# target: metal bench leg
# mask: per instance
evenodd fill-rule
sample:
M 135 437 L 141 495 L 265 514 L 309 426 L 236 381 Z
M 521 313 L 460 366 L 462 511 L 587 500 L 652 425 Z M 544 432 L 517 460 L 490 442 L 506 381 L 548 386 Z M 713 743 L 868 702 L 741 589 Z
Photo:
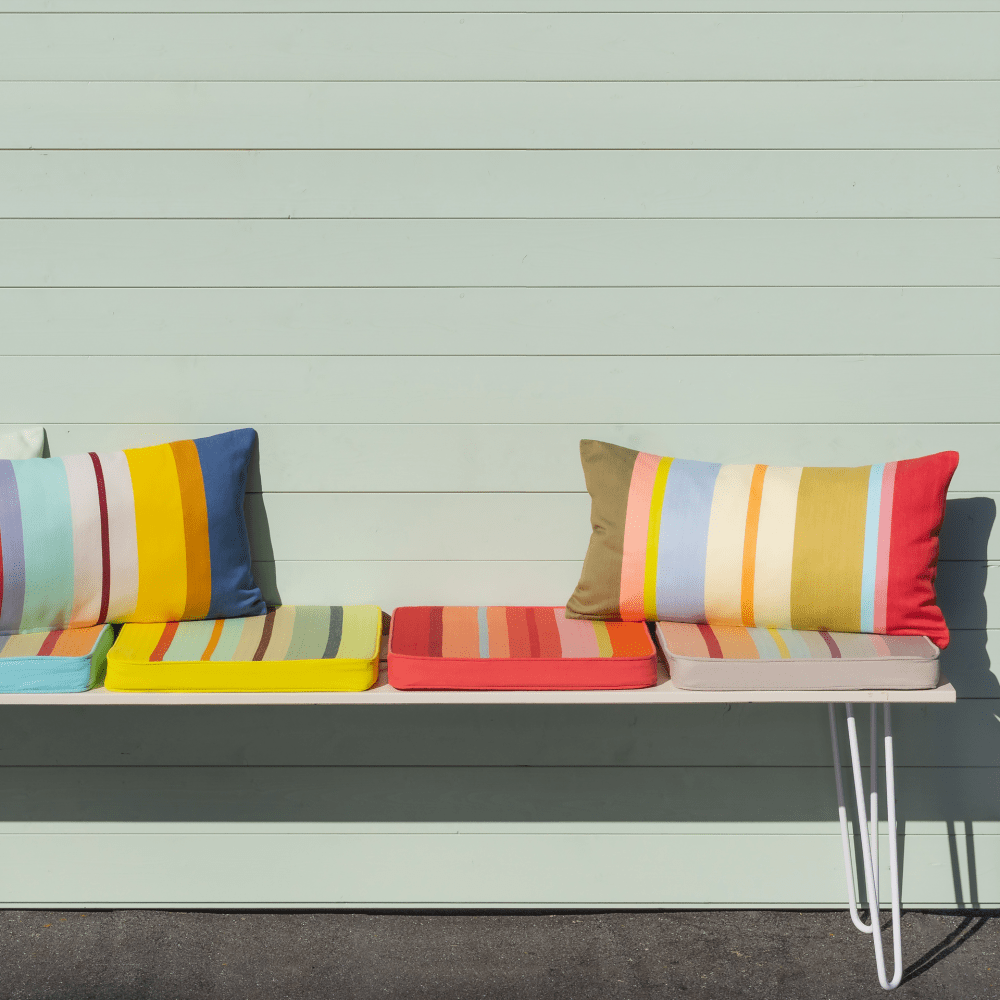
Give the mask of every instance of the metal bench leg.
M 853 704 L 846 703 L 846 712 L 859 827 L 861 838 L 866 890 L 870 902 L 871 925 L 862 925 L 862 929 L 872 934 L 879 980 L 883 989 L 890 990 L 897 987 L 902 977 L 900 893 L 899 889 L 893 754 L 890 705 L 883 705 L 887 812 L 889 831 L 889 869 L 892 916 L 894 973 L 892 981 L 887 981 L 879 920 L 879 900 L 877 875 L 873 863 L 877 863 L 878 816 L 873 812 L 870 826 L 867 814 Z M 852 915 L 856 925 L 861 922 L 854 915 L 853 874 L 850 865 L 850 851 L 845 847 Z M 835 744 L 835 770 L 838 774 L 839 789 L 839 747 Z M 846 830 L 846 811 L 841 807 L 842 837 Z M 872 768 L 877 777 L 877 754 L 873 753 Z M 874 704 L 872 710 L 873 736 L 875 709 Z M 877 809 L 877 800 L 873 795 L 872 805 Z M 842 806 L 843 798 L 841 793 L 838 804 Z M 834 714 L 830 705 L 831 721 Z M 877 778 L 872 787 L 877 788 Z
M 855 927 L 863 933 L 872 934 L 872 925 L 864 923 L 859 916 L 855 892 L 855 875 L 853 866 L 850 836 L 848 827 L 841 772 L 841 759 L 834 706 L 831 702 L 828 706 L 829 721 L 834 763 L 834 772 L 845 869 L 850 916 Z

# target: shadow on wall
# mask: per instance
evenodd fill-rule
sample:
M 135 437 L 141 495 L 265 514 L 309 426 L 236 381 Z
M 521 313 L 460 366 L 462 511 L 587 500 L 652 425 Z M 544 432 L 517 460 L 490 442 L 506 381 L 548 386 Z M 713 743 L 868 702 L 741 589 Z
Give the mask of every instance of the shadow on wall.
M 247 478 L 247 492 L 244 502 L 244 510 L 248 532 L 254 576 L 269 604 L 281 604 L 282 598 L 278 588 L 269 520 L 261 489 L 259 439 L 252 449 Z

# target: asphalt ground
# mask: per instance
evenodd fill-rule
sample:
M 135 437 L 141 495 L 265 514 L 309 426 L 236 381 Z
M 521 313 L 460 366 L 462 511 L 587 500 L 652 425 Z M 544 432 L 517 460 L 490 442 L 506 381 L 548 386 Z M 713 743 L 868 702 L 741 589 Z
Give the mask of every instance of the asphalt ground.
M 238 913 L 125 910 L 88 912 L 0 911 L 0 996 L 5 1000 L 359 1000 L 388 997 L 406 1000 L 475 1000 L 502 998 L 589 1000 L 641 1000 L 645 998 L 750 997 L 860 1000 L 884 995 L 877 982 L 871 939 L 854 930 L 845 912 L 719 911 L 576 913 Z M 1000 913 L 904 913 L 904 980 L 895 995 L 904 998 L 995 1000 L 1000 997 Z

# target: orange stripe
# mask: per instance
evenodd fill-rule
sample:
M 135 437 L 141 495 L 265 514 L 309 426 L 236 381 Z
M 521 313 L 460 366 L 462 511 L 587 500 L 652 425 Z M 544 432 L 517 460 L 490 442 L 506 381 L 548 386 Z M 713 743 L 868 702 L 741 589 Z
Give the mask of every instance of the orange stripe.
M 203 619 L 208 613 L 211 601 L 211 564 L 208 519 L 203 477 L 197 447 L 193 440 L 171 442 L 178 477 L 184 530 L 187 587 L 184 618 Z
M 745 531 L 741 593 L 741 612 L 743 624 L 748 627 L 754 627 L 754 584 L 758 528 L 764 479 L 767 465 L 755 465 L 751 482 Z
M 203 653 L 200 658 L 203 661 L 209 661 L 217 646 L 223 630 L 224 623 L 224 619 L 217 619 L 214 624 L 212 632 L 208 643 Z
M 719 646 L 722 659 L 759 659 L 760 655 L 750 633 L 743 626 L 724 626 L 716 625 L 711 627 Z
M 479 658 L 478 607 L 448 606 L 442 609 L 442 657 Z
M 508 658 L 510 654 L 506 609 L 502 606 L 489 606 L 487 610 L 487 622 L 490 658 Z
M 607 622 L 607 629 L 614 656 L 619 657 L 633 657 L 651 654 L 650 641 L 646 624 L 633 622 Z
M 153 651 L 150 655 L 150 662 L 160 662 L 168 649 L 177 631 L 178 622 L 171 622 L 164 625 L 163 631 Z
M 68 629 L 62 632 L 52 651 L 51 656 L 81 656 L 91 652 L 103 626 L 100 625 L 81 629 Z

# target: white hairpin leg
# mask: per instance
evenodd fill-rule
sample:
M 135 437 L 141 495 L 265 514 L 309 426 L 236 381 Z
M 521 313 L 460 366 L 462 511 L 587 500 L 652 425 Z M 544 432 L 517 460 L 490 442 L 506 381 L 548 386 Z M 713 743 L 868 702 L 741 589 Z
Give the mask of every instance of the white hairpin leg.
M 851 920 L 861 932 L 872 934 L 879 980 L 883 989 L 890 990 L 898 986 L 902 976 L 900 894 L 899 889 L 893 754 L 890 705 L 883 705 L 887 815 L 889 831 L 889 868 L 892 915 L 894 974 L 891 981 L 887 980 L 879 920 L 878 850 L 877 745 L 875 730 L 876 705 L 872 704 L 871 725 L 871 807 L 870 822 L 866 806 L 853 704 L 846 703 L 848 731 L 863 859 L 866 890 L 870 906 L 871 924 L 864 924 L 858 915 L 854 887 L 854 878 L 840 769 L 840 757 L 833 705 L 828 705 L 834 758 L 834 765 Z
M 834 772 L 845 869 L 850 916 L 855 927 L 863 933 L 872 933 L 872 925 L 864 923 L 859 916 L 855 892 L 855 876 L 853 867 L 850 836 L 848 827 L 841 772 L 841 759 L 834 707 L 832 703 L 828 705 L 829 720 L 834 762 Z

